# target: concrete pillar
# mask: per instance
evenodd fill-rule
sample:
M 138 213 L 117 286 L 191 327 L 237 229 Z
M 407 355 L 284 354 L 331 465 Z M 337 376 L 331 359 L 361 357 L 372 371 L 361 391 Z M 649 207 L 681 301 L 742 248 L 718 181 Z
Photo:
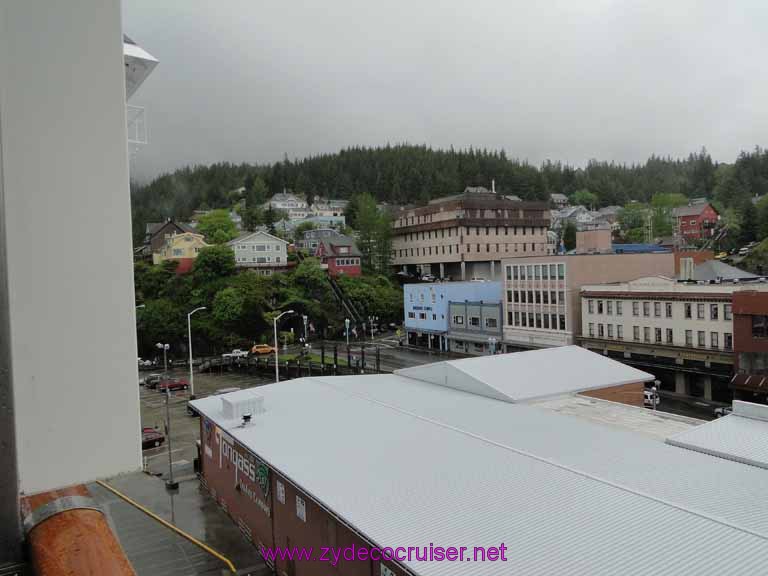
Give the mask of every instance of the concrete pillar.
M 439 276 L 441 279 L 444 278 L 445 274 L 444 269 L 444 263 L 441 262 L 439 265 Z
M 490 274 L 491 280 L 495 280 L 496 279 L 495 268 L 495 261 L 492 260 L 490 263 Z
M 686 376 L 684 372 L 679 371 L 675 373 L 675 392 L 679 394 L 688 394 Z
M 431 349 L 432 347 L 432 334 L 427 334 L 427 339 L 428 349 Z
M 32 494 L 141 469 L 139 408 L 126 117 L 126 93 L 120 6 L 119 0 L 79 0 L 75 2 L 21 1 L 0 3 L 0 233 L 0 471 L 0 560 L 16 558 L 19 550 L 18 492 Z M 94 442 L 94 436 L 107 433 L 109 442 Z M 74 359 L 87 358 L 87 369 Z
M 405 274 L 407 274 L 408 270 L 407 269 L 407 265 L 403 264 L 405 265 L 402 265 L 402 272 Z
M 712 400 L 712 379 L 710 375 L 706 375 L 702 378 L 704 378 L 704 399 L 710 401 Z
M 466 280 L 466 263 L 463 261 L 461 261 L 461 279 L 462 281 Z

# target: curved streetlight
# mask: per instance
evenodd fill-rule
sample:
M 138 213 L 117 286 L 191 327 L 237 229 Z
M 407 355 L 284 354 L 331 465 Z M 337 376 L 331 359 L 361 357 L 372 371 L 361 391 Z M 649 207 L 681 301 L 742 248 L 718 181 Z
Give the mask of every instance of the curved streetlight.
M 194 386 L 193 356 L 192 347 L 191 320 L 192 315 L 199 311 L 206 310 L 207 308 L 203 306 L 195 309 L 188 313 L 188 337 L 189 359 L 190 383 L 190 399 L 195 399 Z
M 279 382 L 279 361 L 278 344 L 277 323 L 283 316 L 294 313 L 294 310 L 289 310 L 281 313 L 273 319 L 274 331 L 275 365 L 275 383 Z

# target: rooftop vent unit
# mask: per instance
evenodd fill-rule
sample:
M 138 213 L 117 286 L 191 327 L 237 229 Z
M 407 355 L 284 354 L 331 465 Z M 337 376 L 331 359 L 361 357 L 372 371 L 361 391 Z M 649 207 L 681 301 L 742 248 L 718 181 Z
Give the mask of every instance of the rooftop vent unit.
M 222 414 L 225 419 L 230 420 L 241 420 L 247 415 L 251 417 L 265 412 L 264 403 L 264 397 L 260 395 L 250 395 L 244 396 L 238 393 L 221 397 L 222 405 Z M 226 396 L 236 396 L 233 398 Z

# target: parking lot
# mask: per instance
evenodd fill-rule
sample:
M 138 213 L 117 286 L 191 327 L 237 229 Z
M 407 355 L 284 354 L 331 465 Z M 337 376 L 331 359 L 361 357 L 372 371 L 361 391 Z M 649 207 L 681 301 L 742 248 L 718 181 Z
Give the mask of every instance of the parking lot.
M 192 474 L 192 463 L 196 455 L 195 443 L 199 436 L 199 419 L 187 415 L 186 408 L 190 394 L 189 390 L 171 391 L 169 408 L 171 436 L 171 457 L 174 468 L 175 480 L 183 480 Z M 244 389 L 269 383 L 273 380 L 262 377 L 225 373 L 223 374 L 195 374 L 194 380 L 196 397 L 201 398 L 209 395 L 220 389 L 232 387 L 239 387 Z M 155 427 L 165 434 L 166 410 L 166 402 L 165 393 L 141 386 L 140 391 L 140 399 L 142 427 Z M 158 447 L 146 449 L 143 453 L 146 469 L 153 474 L 162 474 L 165 478 L 168 473 L 168 449 L 167 442 Z M 172 377 L 189 378 L 189 373 L 184 370 L 169 371 Z M 141 378 L 150 374 L 142 371 Z

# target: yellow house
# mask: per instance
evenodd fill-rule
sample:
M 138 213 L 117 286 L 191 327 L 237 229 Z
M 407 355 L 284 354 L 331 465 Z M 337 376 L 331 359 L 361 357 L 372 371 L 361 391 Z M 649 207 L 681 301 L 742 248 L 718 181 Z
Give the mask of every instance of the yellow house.
M 211 246 L 204 241 L 204 235 L 190 232 L 184 232 L 186 233 L 174 234 L 168 237 L 162 247 L 157 251 L 153 253 L 153 263 L 158 264 L 168 260 L 176 260 L 180 261 L 190 259 L 195 259 L 201 249 Z

